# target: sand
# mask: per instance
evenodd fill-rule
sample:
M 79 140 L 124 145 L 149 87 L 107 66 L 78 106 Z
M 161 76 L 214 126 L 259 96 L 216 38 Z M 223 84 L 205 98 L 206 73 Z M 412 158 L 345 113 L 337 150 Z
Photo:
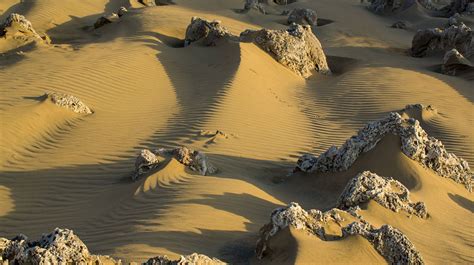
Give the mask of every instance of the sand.
M 371 201 L 362 210 L 362 215 L 374 225 L 391 224 L 407 235 L 420 252 L 427 264 L 474 263 L 474 196 L 461 185 L 439 176 L 405 156 L 400 150 L 397 137 L 387 137 L 373 151 L 363 154 L 347 172 L 288 175 L 294 167 L 298 156 L 304 153 L 320 154 L 332 145 L 340 145 L 366 123 L 415 103 L 435 106 L 437 113 L 405 113 L 418 119 L 428 133 L 442 141 L 448 150 L 474 164 L 474 95 L 472 79 L 443 75 L 438 71 L 443 55 L 436 54 L 423 58 L 412 58 L 406 52 L 417 29 L 444 25 L 448 19 L 433 18 L 415 6 L 401 14 L 385 17 L 373 14 L 356 0 L 301 0 L 286 7 L 271 6 L 276 12 L 297 7 L 314 8 L 325 25 L 313 29 L 323 46 L 333 75 L 315 74 L 307 79 L 299 77 L 252 43 L 226 43 L 213 47 L 193 46 L 182 48 L 186 27 L 193 16 L 219 20 L 235 35 L 246 29 L 285 29 L 285 15 L 235 12 L 244 6 L 241 0 L 175 0 L 173 5 L 144 8 L 132 0 L 64 0 L 1 0 L 0 21 L 14 11 L 30 19 L 37 32 L 49 34 L 51 45 L 31 45 L 3 52 L 0 57 L 0 237 L 10 238 L 20 233 L 35 238 L 58 227 L 71 228 L 86 244 L 92 253 L 112 256 L 126 262 L 143 262 L 151 257 L 165 254 L 172 257 L 197 252 L 235 264 L 272 264 L 269 260 L 256 260 L 254 251 L 259 229 L 267 222 L 273 209 L 295 200 L 306 208 L 328 209 L 333 207 L 348 180 L 364 169 L 397 179 L 410 189 L 412 200 L 426 202 L 431 217 L 425 220 L 390 211 Z M 326 242 L 289 229 L 279 236 L 280 255 L 272 263 L 303 264 L 386 263 L 368 242 L 358 237 L 335 242 Z M 220 171 L 212 176 L 201 176 L 173 160 L 151 174 L 132 183 L 135 158 L 142 148 L 172 148 L 183 145 L 205 152 Z M 40 98 L 46 91 L 73 94 L 95 111 L 86 116 L 68 111 Z M 116 11 L 122 5 L 130 11 L 118 21 L 95 30 L 92 26 L 98 17 Z M 397 20 L 410 22 L 407 30 L 389 28 Z M 226 137 L 199 134 L 200 130 L 223 131 Z

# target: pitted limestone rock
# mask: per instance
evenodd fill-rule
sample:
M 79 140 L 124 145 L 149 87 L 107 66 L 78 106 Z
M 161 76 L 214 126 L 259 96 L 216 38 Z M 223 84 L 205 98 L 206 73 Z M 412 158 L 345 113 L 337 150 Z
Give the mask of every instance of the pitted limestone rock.
M 345 210 L 373 200 L 375 201 L 384 207 L 396 212 L 402 210 L 410 214 L 413 214 L 422 218 L 428 218 L 428 213 L 425 204 L 421 202 L 414 203 L 409 200 L 409 190 L 401 183 L 391 178 L 382 177 L 368 171 L 366 171 L 359 174 L 349 181 L 339 198 L 337 204 L 337 208 Z
M 177 260 L 173 260 L 169 258 L 166 256 L 159 256 L 152 258 L 151 258 L 146 262 L 143 264 L 148 265 L 195 265 L 199 264 L 206 265 L 223 265 L 228 264 L 216 258 L 211 258 L 205 255 L 201 254 L 193 253 L 193 254 L 182 256 Z
M 441 67 L 442 73 L 448 75 L 452 75 L 454 76 L 463 71 L 470 70 L 474 69 L 474 64 L 472 63 L 460 53 L 455 49 L 453 49 L 445 53 L 443 60 L 443 63 Z
M 66 108 L 76 113 L 81 114 L 92 114 L 93 112 L 92 110 L 79 99 L 71 95 L 64 94 L 60 93 L 54 93 L 56 92 L 52 93 L 47 93 L 46 95 L 49 100 L 56 105 L 61 107 Z
M 313 70 L 317 71 L 324 74 L 329 74 L 330 72 L 325 55 L 320 42 L 313 33 L 310 26 L 305 26 L 293 24 L 286 30 L 272 30 L 264 29 L 256 31 L 250 30 L 246 30 L 240 34 L 241 41 L 248 42 L 253 42 L 276 59 L 280 63 L 299 75 L 306 78 L 310 76 Z
M 216 20 L 210 21 L 196 17 L 192 17 L 191 21 L 186 30 L 185 42 L 185 46 L 188 46 L 192 43 L 199 41 L 205 46 L 215 46 L 219 40 L 228 39 L 232 38 L 232 34 L 223 26 L 222 26 L 221 22 Z
M 304 172 L 334 172 L 347 170 L 356 160 L 360 155 L 373 149 L 384 136 L 389 133 L 400 136 L 401 142 L 401 151 L 408 157 L 433 170 L 439 175 L 443 177 L 450 178 L 459 183 L 464 184 L 467 189 L 471 191 L 473 184 L 473 175 L 467 162 L 463 159 L 458 157 L 454 154 L 448 152 L 440 141 L 433 137 L 428 136 L 426 132 L 422 129 L 418 121 L 412 118 L 406 119 L 402 118 L 398 113 L 392 112 L 387 117 L 380 120 L 369 123 L 354 136 L 349 139 L 339 148 L 333 146 L 319 156 L 315 156 L 308 154 L 303 155 L 298 159 L 296 170 L 300 170 Z
M 317 26 L 317 14 L 315 10 L 304 8 L 294 8 L 290 13 L 288 17 L 288 24 L 292 24 L 293 23 L 303 25 L 308 25 L 313 26 L 311 27 Z

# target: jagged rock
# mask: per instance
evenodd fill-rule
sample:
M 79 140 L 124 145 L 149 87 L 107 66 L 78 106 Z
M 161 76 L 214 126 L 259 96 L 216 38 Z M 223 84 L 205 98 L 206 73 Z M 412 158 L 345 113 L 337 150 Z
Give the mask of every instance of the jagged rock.
M 326 241 L 339 240 L 352 235 L 360 235 L 367 239 L 382 256 L 392 264 L 424 264 L 420 254 L 406 236 L 398 230 L 386 224 L 379 229 L 375 228 L 366 221 L 357 217 L 348 212 L 337 209 L 333 209 L 326 212 L 322 212 L 314 209 L 307 211 L 303 209 L 296 203 L 292 202 L 286 207 L 276 209 L 272 212 L 270 222 L 261 228 L 256 250 L 257 257 L 261 259 L 268 255 L 270 255 L 272 251 L 269 246 L 269 240 L 280 231 L 288 227 L 302 231 Z M 331 223 L 338 225 L 341 229 L 340 235 L 330 235 L 325 231 L 324 227 Z M 355 221 L 344 227 L 342 222 L 348 222 L 341 215 L 352 217 Z
M 136 180 L 142 175 L 150 170 L 159 166 L 161 162 L 165 160 L 164 158 L 174 158 L 182 164 L 190 168 L 191 170 L 199 172 L 202 176 L 213 174 L 217 172 L 217 168 L 212 165 L 209 161 L 207 157 L 202 151 L 196 151 L 183 147 L 173 149 L 167 149 L 161 148 L 153 151 L 146 149 L 141 150 L 140 155 L 136 158 L 135 167 L 135 171 L 132 176 L 132 180 Z
M 417 1 L 411 0 L 369 0 L 370 4 L 367 8 L 375 13 L 382 14 L 386 14 L 398 12 L 406 9 L 413 5 Z
M 129 11 L 124 7 L 120 7 L 117 12 L 118 13 L 112 13 L 109 15 L 99 17 L 95 23 L 94 24 L 94 28 L 96 29 L 108 24 L 113 23 L 118 21 L 120 17 L 121 17 L 126 13 Z
M 244 11 L 256 10 L 261 13 L 264 14 L 266 14 L 266 11 L 264 5 L 258 0 L 246 0 L 244 6 Z
M 428 136 L 426 132 L 422 129 L 418 121 L 412 118 L 406 119 L 401 117 L 398 113 L 392 112 L 386 117 L 380 120 L 369 123 L 354 136 L 349 139 L 339 148 L 333 146 L 319 156 L 315 156 L 308 154 L 303 155 L 298 159 L 296 170 L 300 170 L 304 172 L 334 172 L 347 170 L 356 160 L 360 155 L 373 149 L 384 136 L 389 133 L 400 136 L 401 142 L 401 151 L 410 158 L 418 162 L 422 165 L 433 170 L 439 175 L 443 177 L 450 178 L 459 183 L 464 184 L 467 189 L 471 191 L 474 183 L 473 176 L 468 164 L 464 159 L 458 158 L 455 154 L 447 152 L 444 146 L 440 141 L 433 137 Z
M 32 37 L 37 39 L 41 39 L 41 36 L 37 33 L 33 27 L 31 22 L 27 20 L 24 16 L 14 13 L 13 13 L 8 16 L 0 27 L 0 37 Z
M 460 22 L 459 25 L 452 25 L 446 29 L 434 28 L 418 30 L 412 41 L 412 45 L 411 52 L 413 57 L 422 57 L 426 55 L 428 51 L 433 50 L 449 51 L 454 48 L 463 54 L 470 54 L 474 52 L 473 35 L 471 28 L 467 27 L 464 23 Z
M 329 74 L 330 72 L 325 55 L 320 42 L 313 33 L 310 26 L 305 26 L 293 24 L 286 30 L 272 30 L 264 29 L 256 31 L 250 30 L 246 30 L 240 34 L 241 41 L 248 42 L 254 42 L 262 49 L 270 54 L 280 63 L 304 78 L 311 76 L 311 71 L 315 70 L 324 74 Z
M 413 214 L 422 218 L 427 218 L 428 216 L 427 210 L 425 204 L 421 202 L 414 203 L 409 200 L 409 190 L 401 183 L 391 178 L 382 177 L 368 171 L 366 171 L 359 174 L 349 181 L 339 198 L 337 204 L 337 208 L 345 210 L 373 200 L 375 201 L 384 207 L 396 212 L 402 210 L 410 214 Z
M 184 46 L 188 46 L 194 42 L 200 41 L 205 46 L 215 46 L 218 41 L 225 39 L 232 39 L 232 34 L 225 27 L 221 25 L 221 22 L 216 20 L 212 21 L 205 20 L 197 17 L 192 17 L 190 25 L 187 26 Z
M 289 15 L 288 20 L 288 24 L 292 24 L 293 23 L 303 25 L 317 26 L 317 14 L 315 10 L 304 8 L 294 8 Z
M 206 265 L 223 265 L 228 264 L 216 258 L 211 258 L 205 255 L 201 254 L 194 253 L 186 256 L 181 256 L 180 259 L 176 260 L 169 259 L 167 256 L 159 256 L 152 258 L 151 258 L 146 262 L 143 264 L 148 265 L 195 265 L 199 264 Z
M 474 65 L 471 62 L 455 49 L 453 49 L 445 53 L 443 60 L 443 63 L 441 69 L 443 74 L 456 76 L 454 75 L 457 75 L 457 73 L 465 71 L 470 69 L 474 69 Z
M 48 98 L 55 104 L 58 106 L 69 109 L 74 112 L 80 114 L 92 114 L 93 112 L 91 109 L 80 100 L 74 96 L 60 93 L 54 93 L 47 93 L 46 96 Z
M 117 12 L 117 14 L 120 18 L 121 17 L 127 13 L 129 11 L 124 7 L 123 6 L 119 8 Z
M 403 29 L 407 29 L 407 26 L 405 22 L 401 21 L 399 21 L 395 22 L 395 23 L 391 25 L 391 28 Z
M 356 235 L 360 235 L 367 239 L 382 256 L 391 264 L 414 264 L 418 265 L 425 264 L 422 257 L 413 244 L 401 231 L 389 225 L 384 225 L 377 229 L 368 223 L 358 222 L 354 222 L 343 228 L 343 236 Z
M 435 107 L 431 105 L 415 104 L 409 104 L 405 106 L 405 108 L 398 112 L 401 114 L 408 111 L 413 110 L 419 111 L 417 112 L 420 113 L 422 112 L 420 111 L 425 111 L 430 112 L 437 115 L 438 111 Z

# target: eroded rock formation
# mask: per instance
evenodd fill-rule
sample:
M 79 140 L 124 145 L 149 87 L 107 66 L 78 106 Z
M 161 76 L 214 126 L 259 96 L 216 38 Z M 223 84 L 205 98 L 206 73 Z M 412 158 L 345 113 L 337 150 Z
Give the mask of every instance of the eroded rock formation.
M 276 59 L 280 63 L 299 75 L 306 78 L 310 76 L 313 70 L 317 71 L 324 74 L 329 74 L 330 72 L 325 55 L 320 42 L 313 33 L 310 26 L 305 26 L 293 24 L 286 30 L 272 30 L 264 29 L 256 31 L 252 30 L 247 30 L 241 33 L 240 37 L 241 41 L 248 42 L 253 42 Z
M 337 204 L 337 208 L 345 210 L 373 200 L 385 207 L 395 212 L 404 211 L 422 218 L 428 218 L 428 213 L 425 204 L 422 202 L 411 202 L 409 198 L 409 190 L 400 182 L 391 178 L 382 177 L 368 171 L 366 171 L 359 174 L 349 181 L 339 198 Z
M 369 151 L 374 148 L 381 139 L 388 133 L 398 135 L 401 140 L 401 150 L 405 155 L 426 167 L 433 170 L 439 175 L 443 177 L 449 178 L 463 185 L 471 192 L 473 184 L 473 175 L 466 161 L 447 151 L 442 143 L 434 137 L 430 137 L 421 127 L 418 121 L 412 118 L 406 119 L 401 117 L 398 113 L 392 112 L 385 118 L 369 123 L 354 136 L 349 139 L 339 148 L 333 146 L 319 156 L 315 156 L 308 154 L 301 156 L 298 161 L 296 169 L 306 172 L 334 172 L 347 170 L 356 160 L 361 154 Z
M 199 264 L 206 265 L 223 265 L 228 264 L 216 258 L 211 258 L 205 255 L 201 254 L 193 253 L 193 254 L 182 256 L 177 260 L 173 260 L 169 258 L 166 256 L 158 256 L 150 259 L 146 262 L 143 264 L 148 265 L 195 265 Z
M 453 49 L 445 53 L 443 60 L 443 63 L 441 67 L 442 73 L 448 75 L 452 75 L 454 76 L 462 72 L 469 70 L 473 71 L 474 67 L 474 66 L 471 62 L 455 49 Z
M 32 25 L 32 23 L 23 16 L 15 13 L 11 13 L 0 26 L 0 37 L 24 38 L 28 38 L 41 39 L 41 37 L 35 30 Z
M 303 25 L 317 26 L 317 14 L 315 10 L 304 8 L 296 8 L 291 11 L 288 17 L 288 24 L 292 24 L 293 23 Z
M 52 93 L 47 93 L 46 96 L 49 100 L 56 105 L 61 107 L 66 108 L 76 113 L 81 114 L 92 114 L 93 112 L 90 108 L 79 99 L 71 95 L 64 94 L 60 93 L 54 93 L 56 92 Z
M 203 45 L 208 46 L 216 46 L 217 42 L 224 39 L 228 39 L 232 38 L 232 34 L 223 26 L 222 26 L 220 21 L 214 20 L 215 21 L 210 21 L 196 17 L 192 17 L 190 25 L 189 24 L 186 30 L 185 42 L 184 46 L 188 46 L 192 43 L 200 41 Z
M 94 28 L 96 29 L 101 27 L 107 24 L 113 23 L 118 21 L 120 17 L 121 17 L 126 13 L 129 11 L 124 7 L 120 7 L 116 13 L 112 13 L 109 15 L 99 17 L 97 20 L 94 24 Z
M 255 10 L 263 14 L 266 14 L 266 10 L 262 2 L 258 0 L 245 0 L 244 8 L 244 12 L 245 11 Z

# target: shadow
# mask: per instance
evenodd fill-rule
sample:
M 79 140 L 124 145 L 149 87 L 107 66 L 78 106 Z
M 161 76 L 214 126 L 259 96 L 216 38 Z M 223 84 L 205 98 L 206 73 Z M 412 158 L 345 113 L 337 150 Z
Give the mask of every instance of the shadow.
M 352 58 L 336 56 L 328 56 L 330 55 L 326 56 L 329 67 L 334 75 L 339 75 L 349 71 L 356 67 L 357 67 L 358 61 L 358 60 Z
M 318 18 L 317 21 L 317 27 L 321 27 L 335 22 L 335 21 L 330 19 Z
M 464 208 L 472 213 L 474 213 L 474 201 L 473 201 L 462 196 L 456 194 L 448 193 L 449 198 L 450 198 L 461 207 Z
M 21 0 L 22 1 L 19 0 L 18 3 L 12 6 L 6 10 L 1 14 L 0 15 L 0 23 L 4 23 L 3 22 L 7 16 L 8 16 L 12 13 L 18 13 L 22 15 L 24 15 L 30 11 L 35 4 L 35 1 L 33 0 L 27 0 L 29 1 Z
M 4 52 L 5 53 L 0 52 L 0 69 L 6 67 L 12 66 L 20 62 L 26 58 L 25 54 L 23 53 L 28 52 L 35 51 L 38 47 L 36 42 L 31 42 L 26 44 L 8 51 Z

